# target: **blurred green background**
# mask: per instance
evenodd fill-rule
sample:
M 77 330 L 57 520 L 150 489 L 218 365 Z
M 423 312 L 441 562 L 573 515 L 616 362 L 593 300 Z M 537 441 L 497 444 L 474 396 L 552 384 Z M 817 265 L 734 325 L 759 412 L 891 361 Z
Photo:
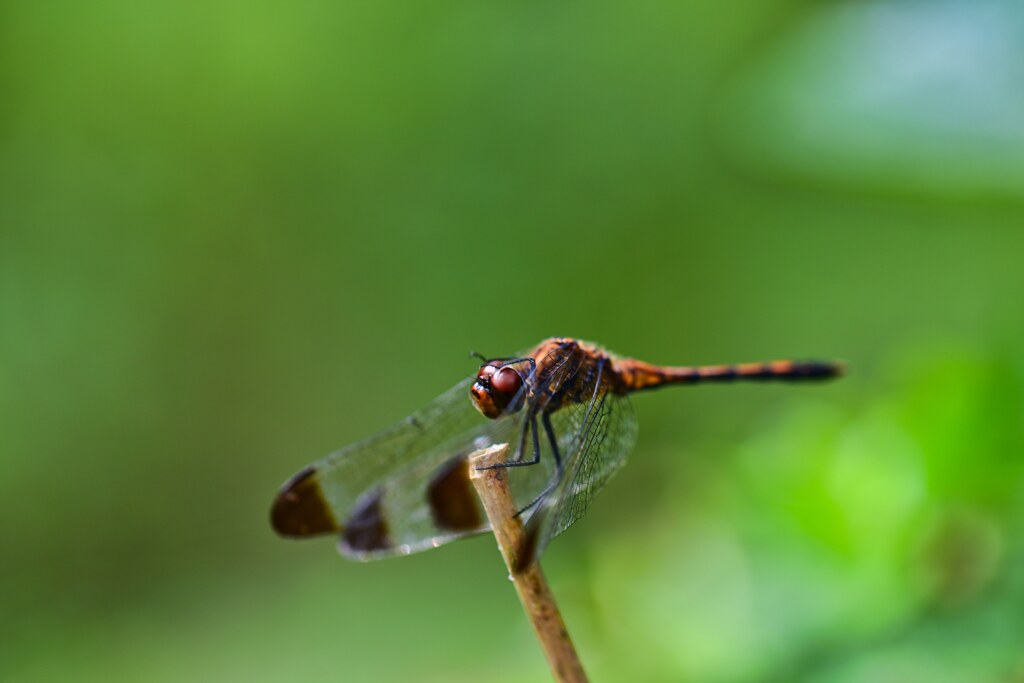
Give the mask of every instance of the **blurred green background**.
M 1015 0 L 741 1 L 538 3 L 107 2 L 13 2 L 0 4 L 0 673 L 2 681 L 536 681 L 548 674 L 489 537 L 406 558 L 362 565 L 338 558 L 330 541 L 284 542 L 269 530 L 268 507 L 279 483 L 309 461 L 400 419 L 475 369 L 469 350 L 502 356 L 552 335 L 577 335 L 647 361 L 679 364 L 829 356 L 849 361 L 849 377 L 826 386 L 691 387 L 637 397 L 641 436 L 630 463 L 578 524 L 549 548 L 544 565 L 594 681 L 1010 682 L 1024 680 L 1024 8 Z

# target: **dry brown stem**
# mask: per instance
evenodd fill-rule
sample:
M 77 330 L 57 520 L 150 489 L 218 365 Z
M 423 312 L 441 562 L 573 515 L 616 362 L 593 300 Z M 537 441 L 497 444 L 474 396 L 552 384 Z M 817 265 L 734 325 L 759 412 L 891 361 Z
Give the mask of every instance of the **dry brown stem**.
M 518 572 L 512 570 L 518 565 L 518 554 L 523 547 L 524 532 L 521 520 L 515 516 L 516 507 L 508 486 L 508 468 L 483 469 L 479 468 L 504 462 L 508 454 L 508 444 L 501 444 L 477 451 L 470 455 L 470 477 L 484 506 L 500 550 L 525 612 L 531 622 L 547 658 L 555 679 L 560 683 L 586 683 L 586 676 L 553 596 L 540 568 L 539 563 L 535 562 Z

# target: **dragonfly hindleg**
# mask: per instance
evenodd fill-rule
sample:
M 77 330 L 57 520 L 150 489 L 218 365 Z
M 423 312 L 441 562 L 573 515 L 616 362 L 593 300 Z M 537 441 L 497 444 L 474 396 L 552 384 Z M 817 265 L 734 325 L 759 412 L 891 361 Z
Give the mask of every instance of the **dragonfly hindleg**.
M 556 465 L 555 470 L 551 479 L 545 487 L 531 502 L 516 512 L 514 516 L 518 517 L 538 504 L 556 487 L 562 476 L 562 463 L 556 436 L 550 421 L 550 412 L 544 412 L 541 418 Z

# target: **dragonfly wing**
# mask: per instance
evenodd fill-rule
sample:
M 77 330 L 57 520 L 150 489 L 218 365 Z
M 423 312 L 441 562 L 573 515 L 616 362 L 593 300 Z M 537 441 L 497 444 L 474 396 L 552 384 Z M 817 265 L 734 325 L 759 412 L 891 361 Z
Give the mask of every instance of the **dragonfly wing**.
M 551 540 L 585 515 L 592 499 L 624 464 L 635 443 L 637 432 L 636 418 L 628 397 L 613 394 L 609 389 L 602 389 L 589 401 L 557 411 L 553 416 L 552 422 L 564 460 L 563 472 L 556 486 L 538 502 L 537 508 L 528 521 L 526 531 L 526 546 L 520 554 L 520 568 L 525 567 L 540 555 Z
M 507 441 L 518 428 L 518 420 L 501 419 L 417 453 L 406 465 L 392 470 L 365 490 L 356 501 L 344 525 L 338 547 L 343 554 L 361 560 L 369 560 L 395 554 L 406 554 L 439 546 L 452 540 L 485 531 L 490 528 L 486 516 L 470 479 L 468 456 L 475 450 Z
M 271 515 L 273 526 L 281 535 L 298 537 L 334 533 L 342 533 L 342 546 L 356 556 L 366 552 L 381 553 L 386 543 L 390 552 L 398 552 L 401 545 L 427 545 L 440 531 L 419 523 L 426 509 L 412 510 L 414 495 L 421 508 L 427 508 L 429 487 L 439 468 L 458 456 L 465 456 L 480 444 L 489 444 L 494 436 L 515 426 L 515 421 L 486 419 L 474 409 L 467 390 L 473 380 L 465 380 L 404 420 L 367 439 L 332 453 L 303 470 L 283 486 L 273 505 Z M 403 531 L 401 542 L 382 532 L 389 528 Z M 412 515 L 408 522 L 394 516 L 399 509 Z M 398 493 L 398 483 L 411 487 L 409 491 Z

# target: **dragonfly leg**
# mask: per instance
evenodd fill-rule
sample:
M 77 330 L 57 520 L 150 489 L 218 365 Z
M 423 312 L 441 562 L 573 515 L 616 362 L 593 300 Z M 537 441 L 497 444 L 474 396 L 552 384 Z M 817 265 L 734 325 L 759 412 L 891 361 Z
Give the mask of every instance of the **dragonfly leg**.
M 523 363 L 529 363 L 531 369 L 527 382 L 531 382 L 536 376 L 536 361 L 531 357 L 525 357 L 523 358 L 511 358 L 493 359 L 496 360 L 501 360 L 503 364 L 499 367 L 506 367 L 516 365 Z
M 550 421 L 550 413 L 546 412 L 542 416 L 542 420 L 556 465 L 555 471 L 552 479 L 538 496 L 531 502 L 516 513 L 516 518 L 538 504 L 557 486 L 563 475 L 563 467 L 558 446 L 557 439 Z M 604 363 L 598 365 L 597 377 L 593 394 L 588 404 L 581 428 L 581 432 L 576 437 L 578 441 L 583 442 L 592 426 L 591 416 L 595 407 L 595 402 L 599 414 L 608 394 L 606 390 L 598 402 L 597 398 L 601 385 Z
M 556 465 L 555 471 L 552 478 L 542 491 L 528 504 L 515 513 L 515 517 L 518 517 L 535 506 L 542 500 L 556 487 L 560 480 L 562 475 L 562 464 L 556 437 L 554 430 L 550 422 L 550 413 L 544 412 L 541 419 L 543 424 Z
M 542 417 L 542 421 L 549 443 L 556 465 L 556 475 L 560 476 L 562 467 L 561 459 L 556 436 L 550 421 L 550 413 L 545 411 Z
M 471 352 L 469 356 L 475 357 L 486 363 L 492 363 L 496 361 L 502 362 L 499 367 L 505 367 L 510 365 L 514 365 L 527 362 L 531 365 L 532 372 L 536 373 L 536 361 L 531 357 L 508 357 L 488 358 L 477 352 Z
M 497 360 L 502 362 L 502 367 L 527 362 L 531 365 L 531 367 L 535 372 L 536 366 L 536 362 L 532 357 L 526 356 L 528 357 L 516 358 L 503 358 L 491 359 L 491 361 Z
M 536 411 L 532 410 L 526 419 L 524 425 L 520 438 L 519 446 L 513 459 L 477 469 L 481 470 L 537 465 L 540 461 L 540 449 L 537 425 Z M 532 433 L 533 449 L 533 458 L 530 460 L 523 460 L 523 454 L 527 436 L 527 432 Z

